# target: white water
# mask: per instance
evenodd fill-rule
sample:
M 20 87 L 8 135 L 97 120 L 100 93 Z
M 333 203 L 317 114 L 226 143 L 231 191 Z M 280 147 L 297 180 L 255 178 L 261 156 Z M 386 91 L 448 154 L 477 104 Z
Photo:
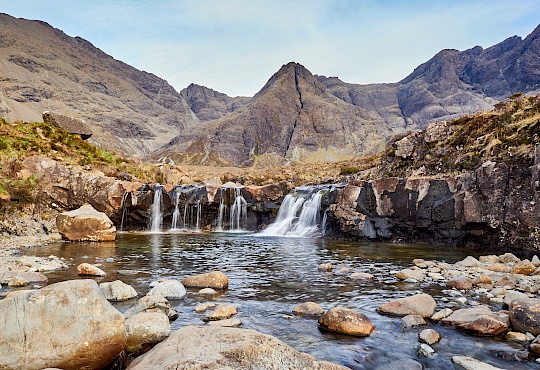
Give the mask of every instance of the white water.
M 278 212 L 275 222 L 270 225 L 259 234 L 270 236 L 284 236 L 307 237 L 321 236 L 321 231 L 319 227 L 320 213 L 320 206 L 323 192 L 317 191 L 310 196 L 307 200 L 300 196 L 295 197 L 295 193 L 286 196 Z
M 224 215 L 225 214 L 227 205 L 225 204 L 224 203 L 224 199 L 223 192 L 224 188 L 219 188 L 220 194 L 220 201 L 218 219 L 217 231 L 223 231 Z
M 176 194 L 175 207 L 172 217 L 171 229 L 175 230 L 178 229 L 178 221 L 180 216 L 179 205 L 179 201 L 181 193 L 178 191 L 176 191 L 175 196 Z
M 235 188 L 235 199 L 234 203 L 231 208 L 230 212 L 231 230 L 234 231 L 238 231 L 242 230 L 242 226 L 244 226 L 246 222 L 247 214 L 247 203 L 241 194 L 241 188 Z
M 155 186 L 153 203 L 150 209 L 150 232 L 161 232 L 163 219 L 162 201 L 162 197 L 163 187 L 159 184 Z
M 197 200 L 196 217 L 196 224 L 195 231 L 200 232 L 201 230 L 201 224 L 200 226 L 202 211 L 202 207 L 201 200 L 199 199 Z
M 131 193 L 129 192 L 125 192 L 122 199 L 122 209 L 121 222 L 120 229 L 121 233 L 123 231 L 124 223 L 125 216 L 127 208 L 126 204 L 127 198 Z

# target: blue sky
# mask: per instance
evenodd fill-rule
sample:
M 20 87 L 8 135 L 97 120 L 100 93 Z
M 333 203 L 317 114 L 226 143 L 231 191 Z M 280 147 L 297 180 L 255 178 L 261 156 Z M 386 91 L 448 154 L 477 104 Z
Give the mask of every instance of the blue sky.
M 43 20 L 71 36 L 83 37 L 110 55 L 135 67 L 155 74 L 165 79 L 179 91 L 192 82 L 232 95 L 254 95 L 281 66 L 290 61 L 300 62 L 315 74 L 334 76 L 351 83 L 396 82 L 407 76 L 414 68 L 445 48 L 467 49 L 478 45 L 488 47 L 514 35 L 524 37 L 540 24 L 540 0 L 503 1 L 498 0 L 276 0 L 58 0 L 0 0 L 0 11 L 18 17 Z

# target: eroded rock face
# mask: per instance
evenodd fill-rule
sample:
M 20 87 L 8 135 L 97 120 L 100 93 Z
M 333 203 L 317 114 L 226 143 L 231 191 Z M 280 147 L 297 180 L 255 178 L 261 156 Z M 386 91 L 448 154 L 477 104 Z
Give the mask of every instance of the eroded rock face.
M 149 370 L 169 368 L 199 370 L 216 368 L 241 370 L 256 369 L 289 369 L 339 370 L 345 370 L 345 367 L 335 364 L 318 360 L 312 356 L 297 351 L 272 336 L 262 334 L 250 329 L 186 326 L 176 331 L 167 339 L 157 345 L 147 353 L 139 357 L 129 366 L 127 370 Z
M 57 217 L 56 223 L 59 232 L 63 238 L 72 241 L 114 241 L 116 238 L 116 228 L 109 218 L 104 213 L 96 211 L 91 205 L 87 204 L 76 210 L 61 213 Z
M 21 294 L 0 301 L 0 310 L 4 318 L 0 322 L 0 369 L 40 369 L 48 367 L 58 367 L 66 370 L 87 369 L 100 369 L 112 361 L 126 347 L 126 336 L 124 324 L 124 316 L 107 301 L 94 281 L 90 280 L 75 280 L 53 284 L 42 289 L 25 294 Z
M 368 336 L 376 329 L 367 316 L 350 309 L 342 307 L 334 307 L 321 316 L 318 322 L 320 327 L 326 330 L 354 336 Z
M 213 271 L 211 272 L 197 275 L 184 278 L 181 282 L 184 286 L 188 287 L 201 288 L 226 289 L 228 285 L 228 277 L 223 273 L 219 271 Z
M 403 298 L 397 299 L 382 305 L 377 308 L 378 313 L 400 316 L 413 315 L 418 315 L 424 318 L 431 317 L 434 313 L 436 302 L 429 294 L 419 294 Z

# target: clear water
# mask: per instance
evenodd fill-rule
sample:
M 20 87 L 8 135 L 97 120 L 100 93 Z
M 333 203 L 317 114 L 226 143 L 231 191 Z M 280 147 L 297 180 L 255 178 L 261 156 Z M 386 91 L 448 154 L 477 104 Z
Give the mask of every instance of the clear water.
M 95 278 L 99 282 L 121 280 L 133 286 L 141 297 L 148 292 L 150 282 L 159 278 L 181 279 L 186 276 L 216 270 L 222 271 L 229 276 L 229 289 L 211 298 L 199 294 L 191 289 L 183 300 L 171 302 L 180 315 L 172 325 L 173 330 L 188 324 L 202 324 L 204 315 L 195 313 L 194 308 L 201 302 L 229 303 L 237 306 L 242 326 L 275 336 L 300 351 L 356 369 L 402 369 L 407 359 L 413 359 L 429 369 L 452 369 L 451 357 L 455 355 L 467 355 L 501 368 L 514 369 L 537 369 L 539 364 L 532 362 L 524 363 L 504 361 L 496 354 L 516 347 L 503 341 L 471 336 L 440 325 L 431 323 L 421 328 L 402 330 L 400 318 L 378 315 L 375 308 L 386 301 L 422 291 L 432 294 L 436 299 L 444 296 L 439 285 L 406 284 L 398 282 L 389 271 L 409 266 L 413 258 L 435 259 L 453 263 L 469 255 L 480 256 L 476 251 L 421 244 L 359 243 L 313 238 L 268 237 L 259 235 L 218 233 L 206 234 L 119 234 L 117 243 L 58 243 L 46 247 L 26 250 L 27 254 L 46 256 L 53 254 L 71 260 L 71 269 L 48 274 L 49 283 L 78 278 L 75 267 L 82 262 L 100 262 L 108 275 L 104 278 Z M 316 320 L 290 316 L 294 306 L 307 301 L 315 301 L 325 309 L 339 305 L 354 309 L 368 316 L 377 328 L 369 337 L 360 338 L 319 331 Z M 442 341 L 432 347 L 437 351 L 435 357 L 428 359 L 417 358 L 418 332 L 424 328 L 435 328 L 442 336 Z M 346 274 L 336 273 L 341 266 L 348 267 L 354 272 L 368 272 L 376 276 L 373 281 L 353 280 Z M 334 265 L 334 272 L 318 272 L 318 264 L 330 262 Z M 131 301 L 115 304 L 119 310 L 124 311 L 135 303 Z M 439 303 L 437 309 L 445 307 Z

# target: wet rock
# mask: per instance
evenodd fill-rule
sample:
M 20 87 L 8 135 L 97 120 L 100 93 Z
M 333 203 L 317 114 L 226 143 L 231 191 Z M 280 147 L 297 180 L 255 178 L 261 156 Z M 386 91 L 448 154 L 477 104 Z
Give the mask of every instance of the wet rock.
M 350 309 L 342 307 L 334 307 L 321 316 L 318 321 L 319 327 L 329 331 L 356 336 L 367 336 L 373 332 L 375 328 L 369 318 L 362 314 Z
M 417 353 L 419 357 L 430 358 L 431 356 L 432 358 L 435 353 L 435 352 L 428 344 L 422 343 L 417 346 Z
M 536 269 L 536 266 L 526 259 L 526 260 L 521 261 L 516 263 L 513 268 L 512 271 L 513 274 L 518 274 L 529 275 L 533 273 Z
M 177 280 L 169 279 L 171 280 L 160 280 L 157 285 L 150 290 L 147 295 L 155 295 L 160 296 L 166 298 L 170 300 L 179 299 L 183 298 L 186 294 L 186 290 L 181 282 Z
M 23 287 L 30 284 L 31 283 L 27 280 L 19 276 L 12 277 L 14 278 L 9 279 L 8 286 L 11 287 Z
M 515 300 L 509 305 L 510 316 L 510 320 L 513 327 L 516 330 L 523 333 L 529 332 L 536 336 L 540 334 L 540 298 L 528 298 L 526 299 Z
M 305 302 L 295 307 L 292 312 L 296 315 L 301 316 L 318 316 L 323 315 L 324 311 L 317 303 L 311 302 Z
M 532 342 L 530 345 L 530 351 L 538 355 L 540 355 L 540 335 L 538 335 Z
M 178 313 L 174 310 L 167 299 L 161 296 L 147 295 L 147 296 L 140 298 L 133 307 L 125 311 L 124 315 L 128 318 L 138 313 L 143 312 L 160 312 L 166 315 L 170 320 L 174 320 L 178 317 Z
M 195 309 L 195 312 L 199 313 L 203 313 L 204 312 L 210 308 L 212 308 L 216 306 L 216 304 L 212 303 L 201 303 L 203 304 L 199 304 Z
M 453 310 L 449 308 L 445 308 L 433 314 L 430 318 L 432 320 L 437 322 L 447 317 L 453 313 Z
M 157 343 L 162 341 L 168 337 L 170 333 L 170 323 L 167 316 L 160 312 L 141 312 L 129 317 L 125 322 L 127 338 L 127 345 L 126 349 L 130 352 L 137 352 L 147 345 Z
M 58 367 L 66 370 L 85 369 L 100 369 L 112 361 L 126 346 L 126 336 L 124 324 L 124 316 L 105 299 L 96 282 L 92 280 L 73 280 L 54 284 L 26 294 L 22 294 L 0 301 L 0 310 L 3 318 L 0 322 L 0 369 L 41 369 L 49 367 Z M 55 323 L 52 331 L 51 323 Z
M 204 321 L 211 321 L 227 319 L 237 314 L 237 310 L 234 306 L 225 304 L 222 304 L 218 306 L 212 311 L 205 316 Z
M 192 288 L 203 288 L 224 289 L 228 287 L 228 278 L 223 272 L 217 271 L 212 271 L 212 272 L 191 276 L 185 278 L 181 281 L 184 286 Z
M 387 370 L 391 369 L 394 370 L 422 370 L 425 368 L 420 363 L 410 358 L 405 357 L 398 360 L 391 361 L 387 363 L 384 363 L 378 366 L 375 370 Z
M 194 370 L 211 369 L 233 369 L 237 370 L 260 369 L 299 369 L 344 370 L 348 368 L 332 363 L 319 361 L 311 355 L 300 353 L 272 336 L 262 334 L 250 329 L 227 328 L 206 326 L 185 326 L 176 331 L 168 338 L 143 355 L 139 357 L 129 366 L 127 370 L 178 369 L 190 369 Z
M 77 270 L 79 275 L 86 276 L 96 276 L 103 277 L 107 275 L 104 271 L 97 267 L 88 263 L 83 263 L 79 265 L 78 264 Z
M 137 296 L 135 289 L 131 285 L 126 284 L 119 280 L 115 280 L 117 281 L 101 283 L 100 287 L 108 301 L 121 301 L 128 300 Z
M 450 279 L 446 282 L 446 287 L 450 288 L 454 288 L 460 290 L 468 290 L 472 289 L 473 285 L 472 281 L 469 279 L 465 277 L 454 277 Z
M 419 326 L 426 325 L 426 322 L 421 316 L 417 315 L 408 315 L 406 316 L 405 316 L 401 319 L 403 324 L 404 328 L 418 327 Z
M 522 349 L 508 348 L 504 349 L 493 349 L 489 351 L 491 355 L 502 360 L 507 361 L 523 362 L 531 360 L 531 354 L 527 351 Z
M 401 316 L 412 315 L 418 315 L 424 318 L 433 316 L 436 305 L 435 301 L 429 294 L 418 294 L 408 297 L 402 298 L 383 304 L 376 309 L 378 313 Z
M 506 253 L 500 256 L 499 257 L 499 263 L 504 263 L 502 264 L 511 263 L 516 263 L 520 262 L 520 259 L 513 254 L 511 253 Z
M 91 205 L 87 204 L 76 210 L 61 213 L 57 216 L 56 223 L 59 232 L 63 238 L 72 241 L 114 241 L 116 238 L 116 228 L 112 222 L 105 213 L 96 211 Z
M 242 322 L 238 319 L 224 319 L 226 320 L 210 321 L 209 321 L 207 325 L 211 326 L 228 327 L 237 327 L 242 325 Z
M 399 271 L 395 274 L 398 279 L 402 280 L 413 279 L 417 281 L 421 281 L 425 278 L 426 274 L 425 270 L 418 269 L 418 270 L 409 269 L 406 269 Z
M 212 295 L 217 294 L 217 291 L 212 288 L 204 288 L 198 291 L 199 294 Z
M 319 265 L 318 268 L 319 271 L 332 271 L 333 266 L 332 265 L 331 263 L 323 263 Z
M 432 329 L 423 329 L 419 334 L 419 341 L 427 344 L 431 346 L 432 345 L 440 341 L 441 337 L 439 333 L 436 331 Z
M 478 307 L 460 309 L 455 311 L 449 316 L 446 318 L 442 319 L 443 323 L 454 325 L 456 328 L 472 332 L 477 335 L 486 336 L 493 336 L 501 334 L 508 330 L 508 326 L 500 316 L 494 313 L 487 306 L 476 306 Z
M 470 357 L 464 356 L 453 356 L 452 361 L 467 370 L 506 370 L 504 369 L 495 367 L 486 363 L 482 362 Z

